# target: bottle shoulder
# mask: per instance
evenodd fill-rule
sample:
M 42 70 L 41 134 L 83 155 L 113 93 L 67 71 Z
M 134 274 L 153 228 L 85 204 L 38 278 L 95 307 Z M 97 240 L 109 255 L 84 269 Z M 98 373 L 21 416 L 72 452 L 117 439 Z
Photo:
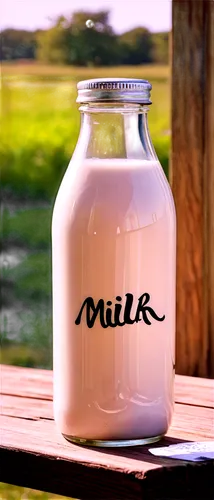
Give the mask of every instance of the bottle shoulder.
M 158 162 L 121 160 L 89 160 L 77 168 L 71 163 L 65 175 L 58 193 L 54 209 L 53 219 L 57 219 L 70 224 L 88 220 L 92 225 L 92 220 L 97 221 L 95 225 L 99 223 L 106 224 L 114 219 L 116 225 L 121 225 L 122 221 L 130 219 L 137 222 L 132 224 L 143 227 L 150 224 L 173 211 L 173 200 L 171 190 L 168 182 Z

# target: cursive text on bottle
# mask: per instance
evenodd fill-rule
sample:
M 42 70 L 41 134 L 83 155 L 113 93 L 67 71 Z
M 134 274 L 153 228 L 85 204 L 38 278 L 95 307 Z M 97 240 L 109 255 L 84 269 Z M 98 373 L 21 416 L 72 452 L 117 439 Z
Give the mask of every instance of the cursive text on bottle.
M 124 308 L 121 303 L 122 299 L 120 296 L 115 297 L 117 302 L 111 309 L 112 303 L 111 301 L 106 301 L 106 307 L 103 299 L 99 299 L 96 306 L 92 297 L 87 297 L 84 301 L 81 307 L 75 322 L 76 325 L 80 325 L 84 309 L 86 312 L 86 321 L 88 328 L 93 328 L 95 321 L 99 319 L 102 328 L 106 328 L 110 327 L 114 328 L 118 326 L 130 325 L 139 322 L 143 320 L 146 325 L 151 325 L 151 318 L 160 322 L 164 321 L 165 315 L 159 317 L 151 306 L 148 305 L 151 296 L 147 293 L 142 294 L 139 298 L 135 315 L 132 316 L 133 296 L 131 293 L 127 293 Z

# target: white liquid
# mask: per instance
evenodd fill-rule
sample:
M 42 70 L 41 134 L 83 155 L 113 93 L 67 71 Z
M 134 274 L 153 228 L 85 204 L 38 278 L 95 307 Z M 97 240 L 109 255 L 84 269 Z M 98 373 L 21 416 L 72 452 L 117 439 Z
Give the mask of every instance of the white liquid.
M 165 434 L 171 420 L 173 401 L 175 314 L 175 217 L 171 191 L 158 164 L 154 162 L 133 160 L 87 160 L 83 166 L 77 168 L 71 164 L 63 180 L 56 202 L 53 219 L 53 307 L 54 329 L 54 398 L 55 418 L 62 433 L 68 436 L 90 439 L 108 440 L 137 439 Z M 79 326 L 74 324 L 84 300 L 90 296 L 96 305 L 99 299 L 116 303 L 116 296 L 121 296 L 124 304 L 126 292 L 135 296 L 131 315 L 134 319 L 139 297 L 145 292 L 151 294 L 149 304 L 160 318 L 165 314 L 165 320 L 160 322 L 150 317 L 151 325 L 147 325 L 144 321 L 115 328 L 102 328 L 98 316 L 92 329 L 87 328 L 85 308 Z

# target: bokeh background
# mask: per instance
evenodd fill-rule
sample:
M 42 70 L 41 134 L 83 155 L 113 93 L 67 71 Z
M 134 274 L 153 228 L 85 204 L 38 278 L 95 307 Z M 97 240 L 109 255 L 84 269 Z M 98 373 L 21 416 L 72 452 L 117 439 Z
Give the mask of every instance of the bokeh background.
M 2 11 L 1 26 L 1 122 L 0 145 L 1 187 L 1 341 L 1 362 L 15 365 L 48 368 L 52 368 L 51 260 L 51 247 L 50 232 L 53 203 L 61 180 L 75 147 L 79 132 L 80 118 L 76 98 L 76 84 L 79 80 L 97 77 L 128 77 L 149 79 L 153 86 L 152 96 L 153 104 L 149 113 L 149 123 L 152 140 L 167 176 L 170 153 L 170 71 L 169 66 L 171 15 L 171 0 L 133 0 L 128 4 L 121 0 L 93 0 L 89 3 L 83 0 L 68 0 L 37 2 L 33 0 L 5 0 Z M 15 500 L 51 496 L 1 484 L 0 489 L 1 499 Z
M 73 6 L 68 12 L 69 2 L 49 2 L 47 19 L 47 4 L 43 10 L 41 3 L 37 13 L 33 0 L 16 2 L 7 0 L 3 17 L 1 53 L 2 65 L 1 96 L 2 101 L 0 149 L 2 214 L 1 249 L 2 279 L 1 299 L 2 362 L 17 365 L 51 368 L 52 364 L 51 276 L 50 232 L 52 206 L 61 180 L 75 147 L 79 132 L 80 120 L 76 97 L 76 83 L 81 79 L 106 76 L 144 78 L 149 79 L 153 85 L 153 104 L 149 113 L 149 122 L 152 139 L 163 167 L 167 174 L 170 148 L 170 93 L 169 54 L 169 31 L 161 31 L 170 21 L 170 1 L 134 1 L 124 9 L 122 1 L 110 2 L 99 0 L 92 3 L 96 10 L 85 11 L 79 0 L 77 12 Z M 105 9 L 111 6 L 112 12 Z M 130 27 L 135 22 L 136 26 Z

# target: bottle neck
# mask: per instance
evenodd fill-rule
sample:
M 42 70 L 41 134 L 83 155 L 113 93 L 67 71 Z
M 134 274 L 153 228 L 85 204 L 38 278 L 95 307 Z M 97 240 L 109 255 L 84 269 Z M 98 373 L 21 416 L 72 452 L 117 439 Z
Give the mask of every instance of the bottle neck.
M 75 156 L 87 158 L 125 158 L 132 159 L 153 160 L 157 159 L 150 137 L 147 118 L 148 107 L 134 104 L 114 103 L 101 103 L 91 104 L 81 106 L 80 111 L 82 117 L 80 135 L 75 152 Z

